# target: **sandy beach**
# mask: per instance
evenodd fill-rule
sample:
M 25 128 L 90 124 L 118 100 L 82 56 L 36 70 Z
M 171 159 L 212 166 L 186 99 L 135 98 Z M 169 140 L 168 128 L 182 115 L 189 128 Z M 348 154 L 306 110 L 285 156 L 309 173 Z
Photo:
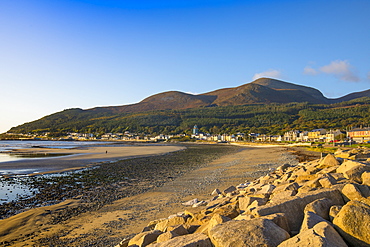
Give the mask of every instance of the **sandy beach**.
M 258 148 L 254 147 L 234 147 L 228 152 L 214 160 L 194 167 L 174 179 L 169 179 L 159 186 L 141 181 L 130 188 L 137 191 L 143 186 L 150 187 L 139 193 L 112 201 L 94 210 L 89 210 L 77 214 L 60 222 L 55 220 L 59 212 L 72 211 L 80 207 L 83 202 L 78 196 L 54 205 L 32 209 L 0 221 L 0 226 L 5 226 L 0 231 L 0 243 L 4 242 L 6 246 L 107 246 L 113 246 L 126 237 L 140 232 L 150 221 L 183 211 L 185 207 L 181 203 L 194 198 L 201 200 L 210 198 L 210 193 L 216 188 L 223 190 L 230 186 L 252 180 L 264 174 L 268 173 L 269 169 L 287 163 L 294 164 L 298 162 L 292 152 L 283 147 Z M 105 149 L 98 149 L 94 155 L 105 155 Z M 166 152 L 172 151 L 171 147 L 165 147 Z
M 18 149 L 8 153 L 19 154 L 68 154 L 70 155 L 50 158 L 44 158 L 38 159 L 32 158 L 24 160 L 5 162 L 0 163 L 0 170 L 4 172 L 9 171 L 21 171 L 16 173 L 27 173 L 31 175 L 34 173 L 52 173 L 78 169 L 95 165 L 101 162 L 113 162 L 118 160 L 127 159 L 135 157 L 142 157 L 146 156 L 159 155 L 184 149 L 182 146 L 166 145 L 145 145 L 125 146 L 127 145 L 117 146 L 105 145 L 101 146 L 83 147 L 71 149 L 43 148 L 38 148 Z

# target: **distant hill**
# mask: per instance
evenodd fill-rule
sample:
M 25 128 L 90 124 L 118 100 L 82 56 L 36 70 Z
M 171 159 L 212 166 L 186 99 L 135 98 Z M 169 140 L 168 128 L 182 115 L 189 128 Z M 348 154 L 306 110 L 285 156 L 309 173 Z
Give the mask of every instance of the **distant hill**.
M 363 97 L 370 97 L 370 90 L 351 94 L 337 99 L 327 99 L 319 90 L 309 87 L 268 78 L 261 78 L 252 82 L 237 87 L 221 89 L 197 95 L 174 91 L 165 92 L 153 95 L 135 104 L 119 106 L 103 107 L 103 109 L 111 111 L 115 113 L 131 112 L 138 112 L 158 110 L 169 110 L 194 108 L 199 107 L 238 105 L 253 104 L 286 103 L 293 102 L 306 102 L 316 104 L 325 104 L 341 102 Z
M 356 114 L 358 103 L 363 106 L 369 104 L 370 90 L 354 93 L 335 99 L 326 98 L 319 90 L 309 87 L 268 78 L 261 78 L 251 82 L 237 87 L 220 89 L 205 93 L 196 95 L 175 91 L 164 92 L 150 96 L 135 104 L 118 106 L 98 107 L 86 110 L 78 109 L 71 109 L 49 115 L 35 121 L 12 128 L 9 132 L 22 133 L 33 131 L 78 132 L 98 133 L 129 130 L 155 133 L 164 131 L 174 133 L 183 131 L 195 124 L 202 124 L 204 128 L 236 129 L 240 126 L 259 128 L 263 128 L 267 125 L 287 123 L 291 127 L 297 125 L 294 121 L 301 121 L 300 117 L 304 115 L 306 119 L 312 121 L 319 116 L 317 127 L 322 127 L 326 124 L 331 127 L 340 126 L 326 121 L 330 113 L 335 122 L 342 117 L 351 118 L 351 122 L 345 124 L 353 124 L 360 121 L 357 116 L 361 116 L 361 122 L 367 117 L 366 109 Z M 323 113 L 322 105 L 326 105 L 328 109 L 332 108 L 339 109 L 334 112 Z M 343 108 L 351 106 L 345 116 Z M 315 110 L 314 104 L 318 105 L 317 109 L 311 113 L 307 108 Z M 307 122 L 306 127 L 311 126 L 313 122 Z M 278 125 L 273 131 L 278 131 Z M 365 114 L 363 118 L 361 114 Z

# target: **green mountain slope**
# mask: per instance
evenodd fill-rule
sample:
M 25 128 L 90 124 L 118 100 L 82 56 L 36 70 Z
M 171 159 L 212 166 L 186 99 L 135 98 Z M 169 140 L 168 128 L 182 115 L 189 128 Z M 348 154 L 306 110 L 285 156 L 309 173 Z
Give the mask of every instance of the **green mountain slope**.
M 12 128 L 9 132 L 15 133 L 44 132 L 62 133 L 71 132 L 94 133 L 99 134 L 109 132 L 122 132 L 126 130 L 133 132 L 154 133 L 176 133 L 189 132 L 194 124 L 202 127 L 202 131 L 213 133 L 228 132 L 246 132 L 277 133 L 294 128 L 305 130 L 312 128 L 345 128 L 349 125 L 369 125 L 368 116 L 370 100 L 369 96 L 370 90 L 357 93 L 353 93 L 338 99 L 327 99 L 316 89 L 272 79 L 263 78 L 238 87 L 221 89 L 199 95 L 195 95 L 174 91 L 161 93 L 151 96 L 136 104 L 110 107 L 98 107 L 86 110 L 78 109 L 70 109 L 49 115 L 35 121 Z M 341 102 L 344 100 L 352 101 Z

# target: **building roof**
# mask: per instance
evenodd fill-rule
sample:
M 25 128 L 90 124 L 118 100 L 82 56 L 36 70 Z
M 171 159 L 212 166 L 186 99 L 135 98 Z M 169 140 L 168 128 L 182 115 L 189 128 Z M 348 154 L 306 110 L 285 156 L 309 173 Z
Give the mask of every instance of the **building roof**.
M 353 129 L 346 132 L 351 132 L 366 131 L 370 131 L 370 128 L 357 128 Z

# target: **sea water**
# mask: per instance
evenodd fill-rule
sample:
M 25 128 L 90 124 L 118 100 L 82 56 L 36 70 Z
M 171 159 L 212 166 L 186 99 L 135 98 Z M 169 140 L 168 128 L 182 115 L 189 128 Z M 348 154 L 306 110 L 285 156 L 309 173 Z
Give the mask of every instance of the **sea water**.
M 30 188 L 27 184 L 22 181 L 22 180 L 27 179 L 26 177 L 22 176 L 18 176 L 16 177 L 8 178 L 0 177 L 0 204 L 29 197 L 38 192 L 38 191 L 39 190 Z
M 69 149 L 75 148 L 83 146 L 88 146 L 100 144 L 102 142 L 81 141 L 32 141 L 28 140 L 26 141 L 0 141 L 0 163 L 3 162 L 15 161 L 19 160 L 30 159 L 49 158 L 57 156 L 66 155 L 64 154 L 40 154 L 34 155 L 14 154 L 8 152 L 19 149 L 42 148 Z M 104 143 L 107 144 L 107 142 Z
M 10 140 L 0 140 L 0 152 L 8 151 L 18 149 L 24 149 L 37 147 L 38 148 L 50 148 L 65 149 L 76 148 L 81 146 L 92 145 L 102 144 L 102 142 L 82 141 L 48 141 L 28 140 L 22 141 L 14 140 L 8 141 Z
M 42 148 L 70 149 L 85 146 L 89 146 L 101 144 L 103 142 L 75 141 L 0 141 L 0 163 L 5 162 L 22 160 L 33 159 L 42 159 L 55 157 L 55 155 L 19 155 L 7 153 L 7 152 L 19 149 Z M 0 176 L 0 204 L 33 196 L 39 190 L 30 188 L 27 184 L 27 176 L 22 175 L 8 177 L 10 178 Z M 32 168 L 26 169 L 14 169 L 10 172 L 5 170 L 2 170 L 0 165 L 0 174 L 4 175 L 9 174 L 26 174 L 37 173 L 37 170 Z M 104 144 L 109 144 L 108 142 L 104 142 Z M 57 176 L 61 174 L 53 174 Z M 50 176 L 49 174 L 44 176 Z

